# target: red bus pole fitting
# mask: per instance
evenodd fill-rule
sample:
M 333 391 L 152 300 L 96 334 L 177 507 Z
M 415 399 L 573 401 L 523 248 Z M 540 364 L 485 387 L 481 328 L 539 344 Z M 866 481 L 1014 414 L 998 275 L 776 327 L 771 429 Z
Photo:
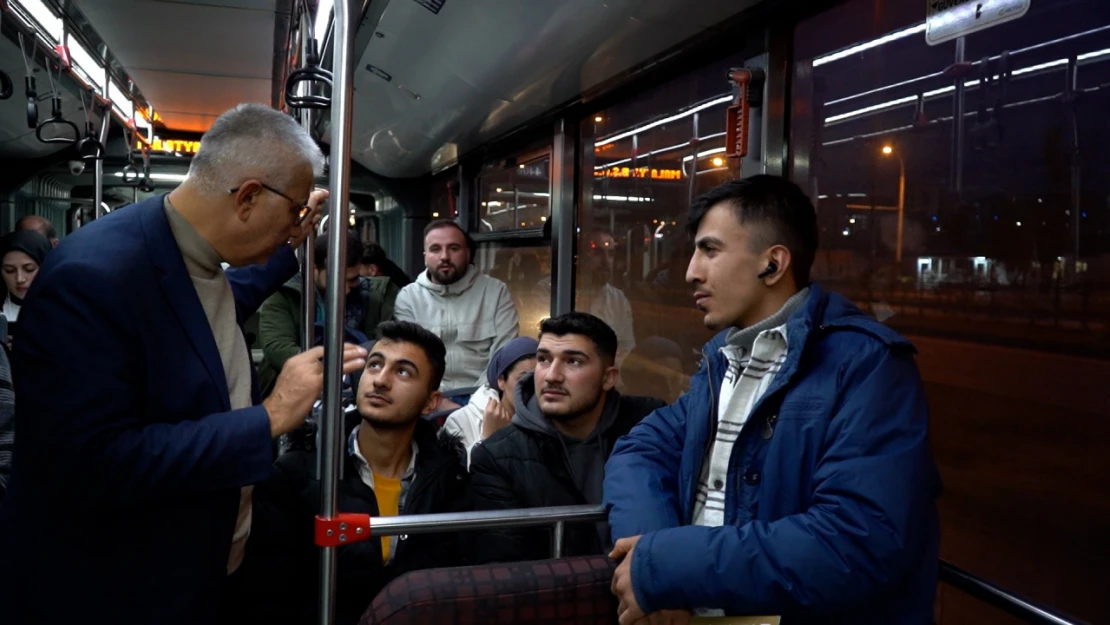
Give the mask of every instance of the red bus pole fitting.
M 726 124 L 725 155 L 733 164 L 731 168 L 736 177 L 741 175 L 740 162 L 749 154 L 750 129 L 752 113 L 751 108 L 763 108 L 763 89 L 766 78 L 764 70 L 757 68 L 733 68 L 728 73 L 728 79 L 735 87 L 735 96 L 733 104 L 726 110 Z
M 315 544 L 320 547 L 337 547 L 342 545 L 365 541 L 371 538 L 370 523 L 370 515 L 355 513 L 340 513 L 334 518 L 325 518 L 320 515 L 315 516 Z
M 750 107 L 748 95 L 749 86 L 753 78 L 752 72 L 746 69 L 734 69 L 729 72 L 728 78 L 736 87 L 736 98 L 731 106 L 727 110 L 725 153 L 727 158 L 741 158 L 747 155 L 750 118 Z

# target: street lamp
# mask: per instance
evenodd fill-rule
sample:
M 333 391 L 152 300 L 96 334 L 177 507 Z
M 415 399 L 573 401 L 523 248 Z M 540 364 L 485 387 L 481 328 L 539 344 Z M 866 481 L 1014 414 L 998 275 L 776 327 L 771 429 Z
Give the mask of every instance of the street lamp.
M 905 203 L 905 184 L 906 180 L 904 159 L 894 149 L 891 145 L 884 145 L 881 150 L 882 154 L 887 156 L 894 155 L 898 160 L 900 167 L 897 228 L 896 241 L 896 261 L 900 264 L 902 260 L 903 240 L 904 209 Z

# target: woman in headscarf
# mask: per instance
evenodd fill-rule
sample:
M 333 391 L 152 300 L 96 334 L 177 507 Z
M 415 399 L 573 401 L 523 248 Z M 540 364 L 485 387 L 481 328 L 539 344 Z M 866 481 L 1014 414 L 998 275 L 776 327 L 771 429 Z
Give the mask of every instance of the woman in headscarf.
M 17 231 L 0 238 L 0 273 L 3 277 L 4 294 L 2 312 L 6 322 L 6 347 L 11 350 L 11 340 L 24 298 L 46 255 L 53 247 L 47 238 L 35 231 Z M 0 499 L 5 493 L 14 443 L 14 396 L 9 361 L 5 350 L 0 349 Z
M 14 328 L 18 320 L 23 301 L 48 252 L 53 248 L 47 238 L 35 231 L 25 230 L 9 233 L 0 239 L 0 273 L 3 277 L 4 293 L 2 312 L 7 321 L 7 343 L 9 350 L 11 345 L 11 337 L 15 335 Z

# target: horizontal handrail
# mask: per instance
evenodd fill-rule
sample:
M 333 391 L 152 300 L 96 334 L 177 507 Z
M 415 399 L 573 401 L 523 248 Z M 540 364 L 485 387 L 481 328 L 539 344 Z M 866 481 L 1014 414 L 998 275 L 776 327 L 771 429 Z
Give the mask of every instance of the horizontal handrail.
M 569 506 L 377 517 L 361 514 L 341 513 L 334 519 L 317 518 L 317 544 L 340 544 L 368 540 L 373 537 L 434 533 L 438 532 L 531 527 L 553 525 L 556 529 L 554 549 L 556 557 L 560 557 L 562 549 L 562 530 L 565 523 L 586 522 L 599 522 L 607 520 L 606 509 L 598 504 Z M 989 582 L 946 561 L 940 560 L 939 581 L 947 584 L 1032 625 L 1089 625 L 1085 622 L 1074 619 L 1039 605 Z
M 549 525 L 556 525 L 556 542 L 555 557 L 561 557 L 561 528 L 567 522 L 598 522 L 608 519 L 603 506 L 593 505 L 554 507 L 396 516 L 392 517 L 374 517 L 361 513 L 340 513 L 332 518 L 325 518 L 318 515 L 315 520 L 315 541 L 318 546 L 336 546 L 386 536 L 472 530 L 529 527 Z
M 978 599 L 1026 622 L 1035 625 L 1086 625 L 1085 622 L 1064 616 L 999 587 L 944 560 L 940 560 L 940 581 L 948 584 Z
M 607 516 L 602 506 L 578 505 L 525 509 L 484 511 L 460 513 L 446 513 L 389 517 L 373 517 L 370 522 L 371 534 L 377 536 L 431 533 L 449 530 L 473 530 L 530 527 L 552 525 L 561 522 L 598 522 L 607 520 Z

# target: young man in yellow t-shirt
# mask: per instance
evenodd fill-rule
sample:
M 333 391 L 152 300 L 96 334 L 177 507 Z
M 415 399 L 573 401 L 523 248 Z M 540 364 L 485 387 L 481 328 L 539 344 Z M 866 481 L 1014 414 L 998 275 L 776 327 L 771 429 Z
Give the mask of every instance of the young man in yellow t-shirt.
M 438 390 L 445 366 L 445 348 L 440 338 L 411 322 L 388 322 L 379 325 L 377 341 L 366 346 L 368 353 L 366 369 L 354 376 L 359 423 L 350 431 L 343 477 L 339 486 L 339 511 L 384 516 L 468 511 L 471 507 L 469 481 L 465 466 L 465 451 L 459 440 L 436 435 L 435 424 L 421 417 L 431 412 L 440 400 Z M 275 476 L 255 489 L 254 525 L 244 564 L 232 582 L 233 606 L 254 623 L 315 623 L 317 551 L 313 541 L 313 520 L 319 509 L 319 482 L 315 475 L 315 454 L 311 451 L 292 451 L 277 459 Z M 400 575 L 415 570 L 470 564 L 466 535 L 454 532 L 380 538 L 339 547 L 336 625 L 354 625 L 381 588 Z

